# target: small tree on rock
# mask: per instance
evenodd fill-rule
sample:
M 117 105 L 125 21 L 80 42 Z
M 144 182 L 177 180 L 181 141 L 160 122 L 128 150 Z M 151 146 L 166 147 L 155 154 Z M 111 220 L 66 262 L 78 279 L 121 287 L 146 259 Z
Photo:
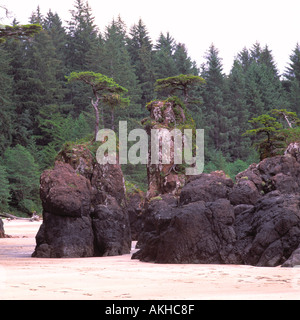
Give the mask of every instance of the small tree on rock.
M 166 91 L 170 93 L 172 95 L 174 95 L 176 91 L 180 91 L 183 93 L 184 99 L 184 103 L 187 105 L 190 97 L 189 96 L 190 89 L 193 87 L 198 86 L 205 84 L 205 80 L 202 78 L 198 76 L 190 75 L 186 75 L 180 74 L 182 75 L 157 80 L 155 85 L 157 91 Z
M 99 108 L 99 104 L 101 101 L 105 104 L 107 104 L 111 107 L 112 113 L 112 120 L 114 119 L 113 115 L 115 105 L 129 104 L 129 99 L 122 96 L 129 91 L 116 83 L 113 79 L 106 76 L 102 74 L 88 71 L 86 72 L 72 72 L 71 75 L 66 77 L 69 83 L 75 81 L 80 81 L 85 83 L 89 85 L 92 89 L 94 97 L 90 99 L 95 112 L 96 121 L 95 124 L 95 133 L 94 137 L 95 141 L 99 130 L 100 115 Z

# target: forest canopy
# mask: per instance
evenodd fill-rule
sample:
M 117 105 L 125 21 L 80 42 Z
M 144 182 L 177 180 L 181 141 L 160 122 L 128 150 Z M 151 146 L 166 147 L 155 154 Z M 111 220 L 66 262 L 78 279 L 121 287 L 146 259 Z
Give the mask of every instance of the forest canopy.
M 242 48 L 236 55 L 229 75 L 223 72 L 222 57 L 214 44 L 208 48 L 204 63 L 200 66 L 190 57 L 186 45 L 176 40 L 175 35 L 161 33 L 157 39 L 151 39 L 147 27 L 141 19 L 128 29 L 120 16 L 99 32 L 90 5 L 82 0 L 76 0 L 71 12 L 71 20 L 64 24 L 58 13 L 49 12 L 42 16 L 39 6 L 32 14 L 23 30 L 28 35 L 22 36 L 18 21 L 14 20 L 10 26 L 1 26 L 0 32 L 0 210 L 31 212 L 39 207 L 37 192 L 38 176 L 45 169 L 52 166 L 57 153 L 67 141 L 82 141 L 94 138 L 95 118 L 90 99 L 96 99 L 88 86 L 81 81 L 67 82 L 66 76 L 89 72 L 107 77 L 121 88 L 125 88 L 126 107 L 114 107 L 112 112 L 112 97 L 99 101 L 99 128 L 117 128 L 119 120 L 128 121 L 128 130 L 141 127 L 141 120 L 148 116 L 147 103 L 162 96 L 166 98 L 174 92 L 168 92 L 168 85 L 174 80 L 201 81 L 201 86 L 190 85 L 187 92 L 182 85 L 174 93 L 184 102 L 198 129 L 205 129 L 205 171 L 223 170 L 232 177 L 252 163 L 259 160 L 259 155 L 255 147 L 256 135 L 242 135 L 262 127 L 253 127 L 253 119 L 266 115 L 273 118 L 272 110 L 285 110 L 297 117 L 300 113 L 300 46 L 296 43 L 285 72 L 281 75 L 278 70 L 270 48 L 256 43 L 249 48 Z M 146 184 L 146 171 L 142 165 L 123 167 L 126 179 L 144 189 Z M 27 168 L 22 168 L 12 159 L 16 156 L 27 161 Z M 31 186 L 22 194 L 19 184 Z

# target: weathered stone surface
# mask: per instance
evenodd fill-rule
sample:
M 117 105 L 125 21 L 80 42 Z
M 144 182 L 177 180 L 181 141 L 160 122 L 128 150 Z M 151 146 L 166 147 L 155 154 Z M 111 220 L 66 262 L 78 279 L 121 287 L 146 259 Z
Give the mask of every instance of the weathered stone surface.
M 126 204 L 124 178 L 119 165 L 109 165 L 101 166 L 93 161 L 93 157 L 88 148 L 81 146 L 74 146 L 73 149 L 61 153 L 58 158 L 62 161 L 57 161 L 53 170 L 47 170 L 41 176 L 41 183 L 40 192 L 43 208 L 43 223 L 36 237 L 37 244 L 33 256 L 47 258 L 64 258 L 118 255 L 129 253 L 131 246 L 131 239 L 130 228 Z
M 126 209 L 121 207 L 116 200 L 116 199 L 110 196 L 107 196 L 106 203 L 102 204 L 96 206 L 93 214 L 92 215 L 92 222 L 95 239 L 95 252 L 97 256 L 110 256 L 121 255 L 126 253 L 130 253 L 131 247 L 131 236 L 129 222 Z
M 236 239 L 235 233 L 233 228 L 234 218 L 234 209 L 227 199 L 219 199 L 213 202 L 196 201 L 179 207 L 177 205 L 177 199 L 172 198 L 168 195 L 163 195 L 161 200 L 155 200 L 149 206 L 147 210 L 147 217 L 145 223 L 145 228 L 139 239 L 141 250 L 134 255 L 132 259 L 139 259 L 143 261 L 152 261 L 158 263 L 210 263 L 214 264 L 223 263 L 236 263 L 233 245 Z
M 144 228 L 139 239 L 140 250 L 132 257 L 145 261 L 152 261 L 162 263 L 223 263 L 273 267 L 281 265 L 286 266 L 294 266 L 300 264 L 300 165 L 296 157 L 289 154 L 265 159 L 257 165 L 252 165 L 245 171 L 237 175 L 235 184 L 224 175 L 218 173 L 204 174 L 191 178 L 183 188 L 178 203 L 177 198 L 163 195 L 161 200 L 156 200 L 147 206 L 145 212 Z
M 91 205 L 91 182 L 81 175 L 77 175 L 74 169 L 68 164 L 60 162 L 56 162 L 54 169 L 45 171 L 42 173 L 40 181 L 40 195 L 43 207 L 46 212 L 50 212 L 55 215 L 74 217 L 89 216 Z
M 131 233 L 131 237 L 133 241 L 137 241 L 142 229 L 143 225 L 143 219 L 142 215 L 145 202 L 145 194 L 142 192 L 134 192 L 132 193 L 127 195 L 128 199 L 127 200 L 127 207 L 130 225 Z
M 285 152 L 285 156 L 289 156 L 295 158 L 299 163 L 300 161 L 300 143 L 298 142 L 294 142 L 289 145 Z
M 239 205 L 243 204 L 250 205 L 254 205 L 261 197 L 261 195 L 258 189 L 254 183 L 250 180 L 243 180 L 241 179 L 235 184 L 229 194 L 229 199 L 233 205 Z
M 32 256 L 40 258 L 71 258 L 90 257 L 94 256 L 94 237 L 92 227 L 92 222 L 89 216 L 76 217 L 60 216 L 53 215 L 52 213 L 44 212 L 43 215 L 43 223 L 36 237 L 37 246 Z
M 282 267 L 291 268 L 295 267 L 300 268 L 300 248 L 297 248 L 290 257 L 282 266 Z
M 285 262 L 298 247 L 300 243 L 300 195 L 282 195 L 279 191 L 275 191 L 268 194 L 257 203 L 253 210 L 249 210 L 238 216 L 235 223 L 235 229 L 238 239 L 236 245 L 237 250 L 241 256 L 243 263 L 258 266 L 265 266 L 272 267 L 280 265 Z
M 153 146 L 149 144 L 149 159 L 147 167 L 148 183 L 148 190 L 146 196 L 148 200 L 162 194 L 169 194 L 178 195 L 186 180 L 185 173 L 176 171 L 175 156 L 175 148 L 174 137 L 170 139 L 171 134 L 175 128 L 183 124 L 188 127 L 186 116 L 181 105 L 177 104 L 176 102 L 160 101 L 152 101 L 147 107 L 150 113 L 150 117 L 145 119 L 142 121 L 149 136 L 151 135 L 151 130 L 155 130 L 160 135 L 161 139 L 157 146 L 156 155 L 158 160 L 158 164 L 153 164 L 151 152 L 154 150 Z M 164 152 L 163 143 L 169 148 L 170 152 Z
M 232 180 L 226 177 L 226 175 L 222 172 L 213 172 L 210 174 L 203 174 L 196 176 L 192 177 L 187 183 L 182 190 L 180 196 L 180 204 L 187 204 L 193 202 L 200 201 L 211 202 L 221 198 L 227 199 L 230 192 L 234 184 Z

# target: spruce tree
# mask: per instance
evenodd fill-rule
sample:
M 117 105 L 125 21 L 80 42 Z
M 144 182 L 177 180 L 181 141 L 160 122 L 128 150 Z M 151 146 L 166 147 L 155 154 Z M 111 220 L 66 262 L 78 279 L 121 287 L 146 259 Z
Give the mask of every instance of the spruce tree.
M 8 205 L 10 198 L 10 192 L 8 179 L 8 175 L 5 167 L 0 165 L 0 212 L 8 209 Z
M 246 160 L 249 155 L 250 139 L 245 137 L 241 138 L 244 132 L 249 129 L 248 121 L 249 119 L 249 114 L 247 105 L 246 94 L 246 76 L 243 70 L 243 65 L 237 58 L 234 63 L 230 73 L 228 77 L 227 83 L 228 91 L 226 95 L 226 102 L 228 106 L 228 115 L 231 121 L 231 126 L 228 130 L 228 138 L 230 142 L 228 148 L 228 152 L 231 160 L 235 160 L 239 159 Z
M 285 103 L 283 88 L 279 77 L 279 73 L 276 66 L 271 52 L 266 45 L 265 49 L 261 49 L 260 44 L 256 42 L 251 51 L 251 63 L 247 71 L 247 84 L 248 88 L 247 92 L 248 96 L 248 102 L 250 114 L 250 117 L 270 111 L 277 106 L 284 105 Z
M 117 121 L 132 118 L 139 119 L 143 117 L 139 103 L 140 101 L 141 91 L 135 71 L 134 67 L 131 65 L 131 61 L 126 42 L 126 27 L 120 16 L 118 19 L 112 21 L 110 25 L 106 27 L 103 42 L 103 49 L 102 62 L 100 67 L 101 73 L 109 77 L 122 86 L 128 88 L 128 97 L 130 98 L 131 104 L 130 108 L 125 108 L 116 110 L 115 119 Z M 111 108 L 109 108 L 108 113 L 111 113 Z M 105 123 L 111 123 L 111 121 Z
M 17 111 L 20 115 L 28 117 L 28 126 L 25 127 L 30 135 L 35 135 L 39 134 L 37 119 L 38 114 L 43 107 L 50 104 L 59 104 L 63 102 L 64 96 L 64 91 L 62 87 L 62 82 L 57 80 L 61 71 L 61 67 L 63 62 L 57 59 L 56 50 L 51 37 L 46 30 L 43 30 L 30 42 L 25 43 L 25 49 L 23 59 L 23 67 L 20 71 L 21 76 L 16 83 L 16 90 L 18 93 L 18 106 Z M 30 21 L 40 21 L 41 17 L 39 15 L 37 10 L 37 14 L 33 14 Z M 22 141 L 22 136 L 18 142 L 25 146 L 27 145 L 28 141 Z
M 97 40 L 97 29 L 94 23 L 94 18 L 91 9 L 87 1 L 85 4 L 83 0 L 76 0 L 73 11 L 71 9 L 72 18 L 69 22 L 68 29 L 68 42 L 67 61 L 69 69 L 75 71 L 82 71 L 86 69 L 88 64 L 87 59 L 87 55 Z
M 4 151 L 12 142 L 13 126 L 12 122 L 15 116 L 14 110 L 13 97 L 13 93 L 12 89 L 13 85 L 13 78 L 11 74 L 12 70 L 10 65 L 11 59 L 9 52 L 5 50 L 3 45 L 0 45 L 0 107 L 0 156 L 2 156 Z
M 151 101 L 154 96 L 154 88 L 155 76 L 153 64 L 153 50 L 152 43 L 145 25 L 140 18 L 139 22 L 132 27 L 129 33 L 128 42 L 128 50 L 130 54 L 131 58 L 132 64 L 135 68 L 138 79 L 141 86 L 142 93 L 140 102 L 143 109 L 147 102 Z
M 31 211 L 36 210 L 38 205 L 39 173 L 38 168 L 36 164 L 32 155 L 22 146 L 18 145 L 14 148 L 8 148 L 4 155 L 4 164 L 6 168 L 8 174 L 8 178 L 12 197 L 10 205 L 19 210 L 24 211 L 30 213 Z
M 290 56 L 290 61 L 289 66 L 284 74 L 286 80 L 284 82 L 284 86 L 287 93 L 289 106 L 291 109 L 299 114 L 300 112 L 300 46 L 297 42 L 297 44 L 295 48 Z
M 211 45 L 206 57 L 207 61 L 202 76 L 206 82 L 206 84 L 203 90 L 204 114 L 204 120 L 206 128 L 208 146 L 212 150 L 214 149 L 226 152 L 228 149 L 228 143 L 230 143 L 228 137 L 228 131 L 230 130 L 231 126 L 228 116 L 228 109 L 224 101 L 225 85 L 222 62 L 219 56 L 219 52 L 215 46 Z
M 178 75 L 179 74 L 186 74 L 199 75 L 199 71 L 197 67 L 196 66 L 196 62 L 192 61 L 188 54 L 185 44 L 179 43 L 176 46 L 174 53 L 174 59 Z
M 56 58 L 58 62 L 56 73 L 56 77 L 57 81 L 64 82 L 64 77 L 67 72 L 67 47 L 68 41 L 65 27 L 63 27 L 62 21 L 57 13 L 53 14 L 51 10 L 50 10 L 45 17 L 42 22 L 43 29 L 45 30 L 52 40 L 53 45 L 55 49 Z
M 90 55 L 98 43 L 98 30 L 94 23 L 94 17 L 92 16 L 92 12 L 87 2 L 86 3 L 82 0 L 75 0 L 74 9 L 71 11 L 72 17 L 68 24 L 67 31 L 68 39 L 66 51 L 66 65 L 69 73 L 74 71 L 78 72 L 82 72 L 89 69 L 90 63 Z M 83 84 L 79 82 L 71 87 L 66 100 L 66 102 L 75 106 L 73 110 L 74 116 L 78 117 L 82 111 L 89 110 L 89 105 L 87 102 L 89 97 Z
M 156 79 L 160 79 L 175 76 L 179 74 L 176 64 L 173 57 L 175 49 L 175 41 L 168 32 L 165 36 L 161 33 L 159 38 L 155 46 L 155 51 L 153 63 L 155 70 L 155 75 Z

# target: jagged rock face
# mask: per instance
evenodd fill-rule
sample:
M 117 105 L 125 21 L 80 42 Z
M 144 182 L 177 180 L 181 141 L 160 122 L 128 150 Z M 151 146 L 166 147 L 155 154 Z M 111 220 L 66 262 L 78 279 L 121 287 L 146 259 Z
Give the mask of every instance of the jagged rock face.
M 236 247 L 241 256 L 241 260 L 246 264 L 258 266 L 274 267 L 283 264 L 299 246 L 300 242 L 300 196 L 293 194 L 283 194 L 277 191 L 273 191 L 261 199 L 252 210 L 247 211 L 238 216 L 235 223 L 235 227 L 237 238 Z
M 90 216 L 91 202 L 91 198 L 92 194 L 90 181 L 81 175 L 77 175 L 74 169 L 68 164 L 60 162 L 56 162 L 54 169 L 45 171 L 41 176 L 40 196 L 42 201 L 43 209 L 43 223 L 36 237 L 37 245 L 33 256 L 46 258 L 77 257 L 88 257 L 93 256 L 94 252 L 93 244 L 94 240 L 92 229 L 92 220 Z
M 228 199 L 228 195 L 233 184 L 232 180 L 227 178 L 226 175 L 219 173 L 205 174 L 192 178 L 182 190 L 178 204 L 177 198 L 171 195 L 162 195 L 162 200 L 154 200 L 150 202 L 145 214 L 145 227 L 139 239 L 139 245 L 142 249 L 133 256 L 134 259 L 139 259 L 143 261 L 153 261 L 159 263 L 210 263 L 214 264 L 229 263 L 238 263 L 237 259 L 234 253 L 234 244 L 236 241 L 236 235 L 233 226 L 235 220 L 234 207 Z
M 145 209 L 145 226 L 139 238 L 139 245 L 141 249 L 132 258 L 160 263 L 198 263 L 243 264 L 272 267 L 280 265 L 291 266 L 299 264 L 300 232 L 300 165 L 295 156 L 287 155 L 265 159 L 257 165 L 252 165 L 245 171 L 237 175 L 235 184 L 222 173 L 203 174 L 191 178 L 182 189 L 179 200 L 171 195 L 165 195 L 149 204 Z
M 2 219 L 0 219 L 0 238 L 4 238 L 5 236 L 4 228 Z
M 174 164 L 174 139 L 171 139 L 168 144 L 170 148 L 170 161 L 166 165 L 164 159 L 167 155 L 163 153 L 162 144 L 159 145 L 159 155 L 158 153 L 159 164 L 151 164 L 151 144 L 149 147 L 149 164 L 147 165 L 148 185 L 148 191 L 146 197 L 148 200 L 161 194 L 171 194 L 178 195 L 185 182 L 185 174 L 176 172 L 176 167 Z M 146 124 L 146 130 L 150 137 L 152 128 L 153 129 L 157 130 L 162 138 L 162 142 L 168 135 L 168 133 L 178 126 L 184 124 L 186 121 L 186 117 L 184 111 L 181 106 L 172 102 L 162 101 L 155 101 L 148 105 L 148 109 L 150 112 L 150 118 L 142 120 L 142 124 Z
M 141 250 L 132 256 L 135 259 L 139 259 L 143 261 L 150 261 L 158 263 L 209 263 L 213 264 L 228 263 L 236 263 L 235 255 L 231 256 L 236 237 L 233 227 L 234 219 L 234 210 L 229 201 L 225 199 L 220 199 L 210 203 L 202 201 L 193 202 L 178 208 L 176 198 L 169 195 L 163 195 L 161 200 L 155 200 L 148 206 L 144 232 L 139 239 Z
M 110 165 L 102 166 L 94 162 L 91 152 L 82 146 L 76 146 L 67 153 L 61 153 L 59 159 L 64 161 L 56 161 L 54 169 L 45 171 L 42 175 L 40 192 L 43 208 L 43 223 L 36 237 L 37 245 L 33 257 L 66 258 L 119 255 L 129 253 L 131 246 L 131 239 L 128 215 L 126 204 L 124 179 L 120 166 L 116 165 Z

